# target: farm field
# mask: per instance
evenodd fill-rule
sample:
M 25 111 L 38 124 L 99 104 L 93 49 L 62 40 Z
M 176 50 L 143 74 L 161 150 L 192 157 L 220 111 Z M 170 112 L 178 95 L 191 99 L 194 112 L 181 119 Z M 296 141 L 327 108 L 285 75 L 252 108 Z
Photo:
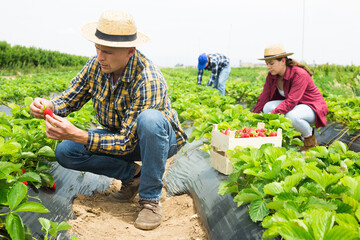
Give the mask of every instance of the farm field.
M 189 142 L 203 140 L 202 150 L 209 153 L 211 145 L 211 133 L 213 124 L 217 124 L 220 130 L 256 127 L 258 122 L 264 122 L 267 129 L 273 131 L 283 128 L 283 147 L 264 145 L 260 149 L 238 148 L 230 152 L 234 169 L 228 180 L 222 183 L 219 188 L 219 195 L 231 194 L 238 206 L 249 204 L 249 216 L 254 223 L 261 223 L 266 230 L 262 238 L 272 238 L 278 236 L 288 239 L 344 239 L 344 235 L 350 239 L 359 239 L 360 203 L 360 152 L 351 151 L 345 143 L 337 141 L 328 146 L 319 146 L 302 154 L 299 150 L 298 132 L 291 128 L 291 123 L 281 115 L 255 114 L 250 111 L 262 89 L 267 72 L 266 68 L 233 68 L 226 86 L 226 96 L 222 96 L 215 89 L 196 85 L 197 68 L 163 68 L 162 71 L 169 85 L 169 95 L 184 127 L 191 125 L 194 129 L 189 137 Z M 48 213 L 47 206 L 27 195 L 29 186 L 37 189 L 46 188 L 56 191 L 56 183 L 53 176 L 49 173 L 54 159 L 54 151 L 58 142 L 46 138 L 44 121 L 31 117 L 29 110 L 29 105 L 34 97 L 48 97 L 65 90 L 69 82 L 76 74 L 79 69 L 65 71 L 54 70 L 31 74 L 22 74 L 0 77 L 0 103 L 12 109 L 11 116 L 6 116 L 4 112 L 0 112 L 0 234 L 6 239 L 9 233 L 13 239 L 23 239 L 30 236 L 29 230 L 23 223 L 18 213 L 25 212 Z M 329 108 L 328 120 L 341 124 L 346 128 L 346 133 L 358 136 L 360 128 L 360 66 L 346 66 L 322 65 L 310 68 L 314 71 L 314 80 L 324 96 Z M 186 229 L 178 230 L 176 239 L 188 239 L 190 233 L 193 239 L 207 239 L 207 233 L 197 216 L 190 197 L 174 197 L 170 201 L 178 202 L 180 208 L 186 208 L 187 214 L 182 217 L 173 212 L 171 216 L 167 216 L 168 222 L 154 234 L 154 239 L 161 239 L 170 230 L 166 226 L 177 225 L 176 219 L 187 220 L 191 223 Z M 43 218 L 38 221 L 44 228 L 44 234 L 55 237 L 58 232 L 69 230 L 72 239 L 87 239 L 85 234 L 95 234 L 81 232 L 89 222 L 74 220 L 56 223 L 56 219 Z M 88 129 L 98 126 L 90 102 L 79 111 L 68 116 L 69 120 L 82 129 Z M 95 205 L 91 210 L 92 214 L 83 209 L 78 211 L 88 218 L 96 220 L 101 224 L 101 207 Z M 98 193 L 91 197 L 80 196 L 75 200 L 76 204 L 88 200 L 85 206 L 96 199 L 104 199 L 105 194 Z M 132 221 L 131 217 L 124 226 L 129 229 L 127 234 L 134 234 L 134 239 L 148 239 L 142 231 L 137 232 L 128 224 Z M 118 214 L 127 214 L 135 206 L 128 206 L 127 211 Z M 104 233 L 99 233 L 100 229 L 93 227 L 99 235 Z M 204 80 L 210 76 L 205 72 Z M 116 224 L 117 218 L 113 222 L 108 224 Z

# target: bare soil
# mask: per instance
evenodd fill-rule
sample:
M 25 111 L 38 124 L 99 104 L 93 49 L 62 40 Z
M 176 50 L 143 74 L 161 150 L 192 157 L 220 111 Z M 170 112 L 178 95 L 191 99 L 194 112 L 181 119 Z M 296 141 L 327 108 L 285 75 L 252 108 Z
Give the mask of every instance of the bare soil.
M 204 240 L 209 238 L 206 229 L 201 222 L 194 207 L 193 199 L 187 194 L 176 196 L 167 197 L 165 187 L 163 190 L 161 201 L 163 208 L 162 224 L 157 228 L 153 230 L 141 230 L 134 227 L 134 222 L 140 210 L 138 202 L 138 195 L 132 202 L 126 203 L 120 203 L 108 196 L 111 192 L 119 191 L 121 186 L 121 181 L 114 180 L 109 189 L 102 193 L 94 192 L 92 196 L 84 195 L 77 195 L 73 203 L 73 210 L 77 218 L 68 222 L 73 226 L 69 231 L 72 235 L 77 236 L 79 240 L 90 240 L 94 239 L 109 240 L 118 240 L 122 239 L 131 240 L 138 240 L 142 239 L 153 240 Z

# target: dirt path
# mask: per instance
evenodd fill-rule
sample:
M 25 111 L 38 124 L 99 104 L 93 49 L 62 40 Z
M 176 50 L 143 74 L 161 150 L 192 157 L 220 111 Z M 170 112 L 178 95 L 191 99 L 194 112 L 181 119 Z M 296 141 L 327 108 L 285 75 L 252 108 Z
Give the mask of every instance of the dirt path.
M 186 194 L 179 196 L 166 197 L 166 190 L 164 187 L 161 201 L 163 208 L 163 220 L 161 225 L 156 229 L 149 231 L 140 230 L 134 227 L 134 222 L 140 209 L 138 202 L 138 195 L 133 202 L 125 203 L 120 203 L 107 196 L 112 192 L 117 191 L 121 188 L 121 181 L 114 180 L 109 189 L 102 193 L 95 192 L 92 196 L 82 195 L 77 195 L 73 204 L 73 209 L 78 218 L 68 221 L 73 226 L 70 233 L 78 237 L 78 240 L 91 240 L 95 239 L 104 240 L 140 240 L 138 239 L 155 240 L 203 240 L 208 239 L 206 230 L 201 223 L 195 210 L 192 198 Z

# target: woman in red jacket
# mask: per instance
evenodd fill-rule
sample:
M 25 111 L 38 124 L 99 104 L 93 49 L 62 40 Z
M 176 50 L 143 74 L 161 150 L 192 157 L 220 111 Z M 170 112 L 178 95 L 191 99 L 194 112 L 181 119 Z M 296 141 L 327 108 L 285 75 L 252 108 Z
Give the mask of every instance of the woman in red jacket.
M 314 83 L 312 77 L 312 72 L 305 66 L 287 57 L 294 53 L 287 53 L 281 45 L 273 45 L 266 48 L 264 52 L 264 58 L 258 59 L 265 61 L 269 71 L 264 86 L 263 91 L 259 96 L 258 100 L 253 112 L 258 113 L 284 114 L 287 118 L 291 119 L 294 129 L 300 132 L 304 142 L 303 151 L 316 146 L 317 144 L 312 124 L 317 128 L 326 126 L 326 115 L 328 111 L 327 105 L 321 93 Z

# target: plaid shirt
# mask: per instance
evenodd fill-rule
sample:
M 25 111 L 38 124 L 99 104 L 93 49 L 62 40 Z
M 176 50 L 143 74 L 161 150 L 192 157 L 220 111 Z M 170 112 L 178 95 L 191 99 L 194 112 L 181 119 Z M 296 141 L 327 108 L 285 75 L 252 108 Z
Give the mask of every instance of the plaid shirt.
M 178 149 L 185 144 L 187 137 L 182 129 L 175 110 L 171 109 L 171 103 L 168 94 L 167 83 L 159 69 L 148 59 L 137 50 L 135 54 L 131 57 L 122 75 L 114 89 L 111 86 L 112 75 L 104 73 L 101 68 L 96 56 L 89 59 L 83 68 L 71 82 L 67 90 L 63 92 L 62 96 L 51 99 L 55 107 L 55 114 L 62 116 L 66 116 L 70 113 L 78 110 L 87 102 L 92 99 L 96 117 L 99 122 L 103 127 L 114 131 L 118 131 L 118 134 L 102 134 L 89 132 L 88 141 L 86 146 L 89 151 L 115 155 L 124 155 L 134 150 L 136 145 L 139 140 L 136 132 L 137 120 L 138 115 L 145 109 L 155 109 L 161 111 L 171 124 L 176 134 Z
M 224 67 L 230 64 L 230 59 L 223 55 L 218 53 L 214 53 L 216 54 L 208 54 L 209 61 L 208 65 L 205 69 L 207 70 L 211 70 L 211 75 L 209 80 L 207 84 L 207 86 L 211 86 L 215 81 L 218 77 L 218 75 Z M 201 86 L 203 71 L 204 69 L 200 69 L 198 71 L 197 84 Z

